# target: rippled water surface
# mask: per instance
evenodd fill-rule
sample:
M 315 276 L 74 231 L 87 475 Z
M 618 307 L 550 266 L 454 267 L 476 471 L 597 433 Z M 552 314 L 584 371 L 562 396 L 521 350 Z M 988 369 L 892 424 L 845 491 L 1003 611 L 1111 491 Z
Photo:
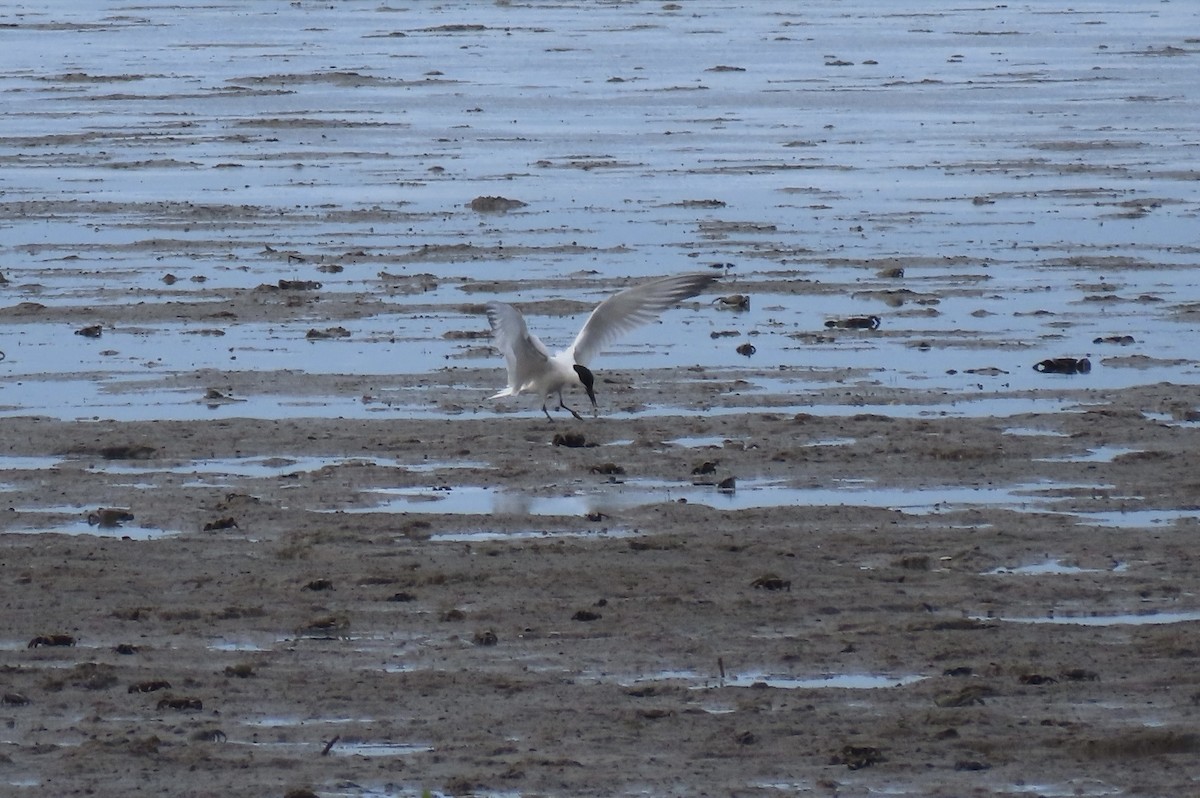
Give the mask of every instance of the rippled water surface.
M 371 375 L 430 373 L 454 366 L 499 372 L 499 360 L 448 333 L 486 327 L 470 304 L 494 296 L 511 301 L 602 298 L 601 278 L 652 275 L 733 262 L 724 287 L 753 297 L 746 314 L 695 306 L 617 344 L 604 360 L 611 367 L 743 366 L 734 344 L 753 340 L 756 367 L 860 367 L 886 381 L 918 388 L 1034 388 L 1052 379 L 1029 368 L 1045 356 L 1090 356 L 1097 367 L 1078 381 L 1104 387 L 1163 381 L 1198 382 L 1192 345 L 1196 230 L 1194 41 L 1183 38 L 1194 9 L 1099 2 L 1068 10 L 1002 6 L 912 12 L 888 3 L 757 3 L 728 34 L 723 4 L 544 5 L 451 3 L 386 9 L 375 3 L 289 4 L 251 2 L 186 9 L 78 4 L 6 11 L 24 37 L 0 73 L 6 104 L 0 123 L 2 246 L 0 412 L 82 417 L 204 417 L 207 410 L 156 382 L 161 376 L 217 369 Z M 219 315 L 232 296 L 280 280 L 319 280 L 321 300 L 267 320 Z M 323 413 L 347 397 L 299 398 L 268 392 L 235 412 L 270 417 Z M 305 333 L 326 326 L 333 300 L 367 304 L 340 322 L 349 337 L 314 344 Z M 530 320 L 552 345 L 568 341 L 581 318 L 554 314 Z M 825 320 L 864 313 L 882 317 L 878 332 L 826 334 Z M 468 209 L 473 197 L 498 195 L 528 203 L 503 215 Z M 436 413 L 436 401 L 417 392 L 389 405 L 396 414 Z M 90 316 L 105 329 L 99 340 L 73 336 Z M 470 389 L 461 402 L 487 409 L 484 390 Z M 1092 344 L 1096 337 L 1132 335 L 1134 344 Z M 194 308 L 172 320 L 173 303 Z

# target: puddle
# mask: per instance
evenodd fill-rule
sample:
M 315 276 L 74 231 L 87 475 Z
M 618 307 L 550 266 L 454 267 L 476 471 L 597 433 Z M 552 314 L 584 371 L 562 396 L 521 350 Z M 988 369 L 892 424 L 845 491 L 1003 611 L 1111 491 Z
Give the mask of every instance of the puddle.
M 1169 427 L 1195 428 L 1200 425 L 1200 420 L 1182 420 L 1173 415 L 1167 413 L 1151 412 L 1143 413 L 1147 419 L 1155 421 L 1164 426 Z
M 1064 489 L 1060 484 L 1032 483 L 1006 487 L 938 487 L 922 489 L 879 488 L 862 481 L 846 481 L 834 487 L 799 488 L 764 480 L 743 480 L 734 491 L 721 491 L 715 487 L 651 480 L 629 480 L 623 483 L 581 488 L 567 495 L 541 496 L 515 493 L 492 487 L 401 488 L 364 491 L 363 496 L 379 496 L 383 502 L 367 507 L 355 507 L 336 511 L 350 513 L 399 512 L 423 512 L 474 515 L 519 515 L 576 517 L 594 513 L 609 513 L 654 503 L 684 501 L 721 510 L 790 506 L 845 506 L 886 508 L 917 515 L 945 512 L 964 507 L 987 505 L 1030 511 L 1041 509 L 1052 499 L 1038 495 L 1044 491 Z
M 361 724 L 377 722 L 372 718 L 302 718 L 294 716 L 268 716 L 255 719 L 249 719 L 241 721 L 242 725 L 264 728 L 275 728 L 298 727 L 309 725 L 336 724 Z
M 997 794 L 1007 794 L 1044 796 L 1048 798 L 1066 798 L 1070 797 L 1087 798 L 1091 796 L 1106 796 L 1119 795 L 1125 792 L 1123 788 L 1107 785 L 1101 782 L 1088 779 L 1082 779 L 1059 784 L 1042 783 L 1028 784 L 1017 784 L 993 787 Z
M 1045 458 L 1035 458 L 1035 461 L 1042 462 L 1100 463 L 1112 463 L 1117 456 L 1143 451 L 1133 448 L 1110 446 L 1099 446 L 1087 449 L 1085 453 Z
M 923 680 L 928 677 L 917 675 L 897 676 L 867 673 L 825 674 L 804 677 L 760 671 L 749 671 L 737 674 L 729 674 L 723 680 L 714 674 L 702 675 L 690 670 L 667 671 L 620 681 L 625 686 L 648 682 L 667 681 L 682 681 L 692 683 L 692 689 L 706 689 L 716 687 L 750 688 L 764 686 L 779 689 L 880 689 L 903 686 Z M 726 711 L 719 707 L 707 711 L 718 712 Z
M 1060 431 L 1034 428 L 1017 427 L 1003 429 L 1003 434 L 1027 437 L 1058 437 L 1063 438 L 1070 437 L 1069 433 L 1058 432 Z
M 359 756 L 369 758 L 377 758 L 407 756 L 434 751 L 433 745 L 421 744 L 377 742 L 347 742 L 339 739 L 328 752 L 328 756 Z M 283 742 L 243 741 L 231 739 L 226 743 L 232 745 L 246 745 L 258 749 L 263 749 L 296 752 L 310 751 L 315 755 L 319 754 L 325 743 L 307 742 Z
M 1178 612 L 1153 612 L 1130 614 L 1075 616 L 1005 617 L 974 616 L 976 620 L 997 620 L 1007 622 L 1064 625 L 1099 626 L 1148 625 L 1170 624 L 1200 621 L 1200 611 L 1180 611 Z
M 163 472 L 170 473 L 227 476 L 247 478 L 276 478 L 298 473 L 310 473 L 333 467 L 375 466 L 419 473 L 426 473 L 455 469 L 486 469 L 489 464 L 478 461 L 435 461 L 413 464 L 389 458 L 354 456 L 281 456 L 258 458 L 226 458 L 173 462 L 148 461 L 93 464 L 92 469 L 109 473 L 132 473 Z
M 47 470 L 63 464 L 68 458 L 53 456 L 0 456 L 0 471 L 34 471 Z
M 726 680 L 724 685 L 735 687 L 751 687 L 764 684 L 768 687 L 782 689 L 880 689 L 904 686 L 924 680 L 926 676 L 914 675 L 896 676 L 873 674 L 830 674 L 814 677 L 803 678 L 758 672 L 747 672 Z
M 248 638 L 219 638 L 209 642 L 206 647 L 211 650 L 229 652 L 265 652 L 273 650 L 276 644 L 285 642 L 290 638 L 272 638 L 267 641 Z
M 328 753 L 334 756 L 387 757 L 404 756 L 435 751 L 433 745 L 417 744 L 387 743 L 347 743 L 339 740 Z
M 806 447 L 829 447 L 850 446 L 857 443 L 857 439 L 846 437 L 834 437 L 836 438 L 822 439 L 802 444 Z
M 40 415 L 67 420 L 209 420 L 231 418 L 337 418 L 360 419 L 393 416 L 416 419 L 468 414 L 497 418 L 541 418 L 536 402 L 529 397 L 493 402 L 486 399 L 488 391 L 462 391 L 454 410 L 444 408 L 445 390 L 419 386 L 379 392 L 377 401 L 365 402 L 358 396 L 316 393 L 304 396 L 272 393 L 238 396 L 236 401 L 217 403 L 204 402 L 201 390 L 156 387 L 147 383 L 139 371 L 136 384 L 119 379 L 32 378 L 5 384 L 5 403 L 0 406 L 0 416 Z M 807 402 L 797 397 L 802 387 L 794 380 L 760 380 L 759 390 L 749 391 L 756 412 L 792 415 L 802 413 L 831 417 L 845 417 L 868 413 L 900 418 L 960 417 L 965 418 L 998 418 L 1030 414 L 1052 414 L 1078 411 L 1078 402 L 1063 399 L 1026 396 L 965 396 L 939 403 L 910 404 L 895 400 L 880 403 L 826 404 Z M 735 395 L 732 400 L 698 409 L 667 404 L 652 404 L 625 411 L 606 405 L 602 396 L 599 418 L 647 418 L 702 414 L 712 417 L 746 413 L 748 403 Z M 778 404 L 761 404 L 762 396 L 779 394 L 796 400 Z M 723 445 L 724 438 L 713 438 L 711 443 L 694 445 Z
M 127 539 L 135 541 L 155 540 L 182 534 L 182 530 L 166 530 L 157 528 L 128 525 L 110 526 L 90 525 L 85 519 L 73 523 L 27 527 L 8 527 L 2 531 L 7 533 L 36 535 L 43 534 L 58 534 L 76 536 L 89 535 L 106 538 Z M 55 508 L 37 510 L 37 512 L 60 512 Z
M 1017 415 L 1079 412 L 1078 402 L 1064 399 L 1022 396 L 988 396 L 972 397 L 968 396 L 940 403 L 909 404 L 892 402 L 843 404 L 791 404 L 783 406 L 768 406 L 757 408 L 760 412 L 786 414 L 805 413 L 817 416 L 837 418 L 868 414 L 907 419 L 941 417 L 982 418 L 1003 418 Z M 746 412 L 746 407 L 714 407 L 703 410 L 706 415 L 721 415 Z M 779 386 L 779 392 L 788 395 L 795 394 L 795 384 L 789 387 Z M 653 408 L 648 414 L 655 415 Z
M 1076 518 L 1076 523 L 1089 525 L 1124 528 L 1149 528 L 1169 526 L 1181 521 L 1195 521 L 1200 519 L 1200 510 L 1193 508 L 1172 510 L 1148 509 L 1141 510 L 1127 509 L 1094 512 L 1082 511 L 1071 514 Z
M 91 650 L 96 651 L 100 646 L 90 645 L 85 641 L 81 641 L 77 640 L 76 645 L 68 647 L 39 647 L 37 650 L 45 652 L 72 652 L 80 649 Z M 19 640 L 11 639 L 0 639 L 0 650 L 9 651 L 20 651 L 29 650 L 28 644 L 31 640 L 28 638 Z
M 428 539 L 434 542 L 480 542 L 510 540 L 530 540 L 572 538 L 620 538 L 631 537 L 638 534 L 628 529 L 605 529 L 593 531 L 554 531 L 536 530 L 516 532 L 493 532 L 489 531 L 433 534 Z
M 695 436 L 691 437 L 682 437 L 669 440 L 666 443 L 687 448 L 724 448 L 727 443 L 738 443 L 737 441 L 719 436 Z
M 1109 569 L 1091 568 L 1084 568 L 1067 564 L 1055 559 L 1048 559 L 1042 562 L 1018 567 L 998 567 L 989 571 L 985 571 L 982 575 L 1068 575 L 1090 573 L 1124 573 L 1128 567 L 1126 563 L 1116 563 Z

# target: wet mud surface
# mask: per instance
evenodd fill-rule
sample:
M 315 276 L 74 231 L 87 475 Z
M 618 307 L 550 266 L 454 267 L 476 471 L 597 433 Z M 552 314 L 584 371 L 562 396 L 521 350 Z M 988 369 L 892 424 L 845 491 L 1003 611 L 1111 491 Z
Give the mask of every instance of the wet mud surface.
M 757 4 L 734 13 L 709 3 L 378 5 L 249 3 L 232 6 L 5 10 L 0 25 L 22 39 L 0 76 L 6 99 L 0 131 L 0 597 L 0 781 L 6 794 L 416 795 L 1182 795 L 1194 791 L 1200 705 L 1196 539 L 1200 438 L 1195 147 L 1195 13 L 1177 4 L 1046 12 L 1035 6 L 907 12 L 891 4 Z M 651 275 L 712 270 L 718 286 L 618 342 L 596 361 L 598 415 L 546 421 L 534 396 L 488 402 L 505 380 L 482 310 L 493 297 L 518 304 L 550 347 L 566 346 L 591 306 L 609 293 Z

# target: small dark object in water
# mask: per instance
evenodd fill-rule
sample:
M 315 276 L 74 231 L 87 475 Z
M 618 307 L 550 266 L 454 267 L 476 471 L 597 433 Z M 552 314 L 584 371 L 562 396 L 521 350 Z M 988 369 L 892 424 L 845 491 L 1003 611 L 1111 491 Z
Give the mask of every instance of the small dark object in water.
M 1135 337 L 1128 335 L 1114 335 L 1112 336 L 1098 337 L 1093 340 L 1093 344 L 1100 344 L 1107 343 L 1112 344 L 1127 345 L 1136 343 Z
M 745 311 L 750 309 L 750 296 L 742 294 L 731 294 L 714 299 L 711 303 L 717 305 L 719 309 L 725 309 L 739 311 Z
M 526 202 L 501 196 L 477 196 L 466 206 L 479 213 L 504 213 L 508 211 L 527 206 Z
M 493 630 L 487 629 L 475 633 L 474 638 L 474 643 L 479 646 L 487 647 L 497 645 L 498 641 L 498 637 Z
M 114 646 L 113 651 L 118 654 L 123 655 L 132 655 L 137 653 L 139 648 L 131 644 L 124 643 Z
M 74 334 L 81 336 L 91 338 L 100 338 L 102 334 L 102 326 L 97 324 L 98 325 L 92 325 L 76 330 Z
M 872 315 L 863 317 L 852 317 L 844 319 L 835 319 L 826 321 L 824 325 L 828 328 L 870 330 L 878 329 L 881 323 L 880 317 Z
M 744 343 L 736 348 L 737 353 L 746 357 L 749 357 L 755 354 L 757 350 L 755 346 L 749 343 Z
M 322 284 L 318 281 L 304 280 L 292 280 L 280 279 L 278 282 L 278 288 L 282 290 L 301 290 L 305 291 L 312 290 L 318 290 L 322 288 Z
M 235 519 L 231 517 L 226 518 L 222 518 L 212 522 L 206 523 L 203 528 L 203 531 L 218 531 L 239 527 Z
M 11 692 L 3 694 L 2 703 L 9 706 L 25 706 L 29 704 L 30 700 L 22 694 Z
M 204 401 L 210 408 L 214 408 L 223 403 L 230 403 L 244 401 L 236 399 L 225 393 L 215 388 L 209 388 L 205 391 Z
M 614 463 L 609 462 L 590 467 L 590 472 L 594 474 L 609 475 L 623 475 L 627 472 L 623 467 Z
M 578 621 L 589 622 L 598 620 L 602 618 L 601 614 L 587 610 L 579 610 L 572 616 L 572 620 Z
M 1090 361 L 1086 358 L 1061 357 L 1044 360 L 1034 365 L 1034 370 L 1040 373 L 1076 374 L 1085 374 L 1090 372 L 1091 368 Z
M 308 330 L 305 336 L 307 340 L 330 340 L 351 337 L 352 333 L 347 329 L 340 326 L 327 328 L 323 330 L 313 328 Z
M 206 742 L 226 742 L 227 736 L 221 729 L 202 729 L 192 733 L 191 740 Z
M 571 448 L 577 448 L 587 446 L 585 437 L 580 433 L 558 433 L 554 435 L 552 442 L 554 446 L 563 446 Z
M 98 526 L 104 528 L 111 528 L 120 527 L 124 522 L 133 521 L 135 516 L 128 510 L 121 508 L 100 508 L 94 512 L 88 514 L 87 521 L 90 526 Z
M 319 578 L 311 581 L 305 585 L 303 589 L 313 591 L 317 591 L 332 590 L 334 586 L 332 581 L 324 578 Z
M 35 648 L 43 646 L 76 646 L 76 641 L 73 636 L 65 634 L 52 634 L 50 635 L 38 636 L 34 638 L 28 643 L 27 648 Z
M 730 476 L 718 483 L 717 488 L 719 491 L 733 493 L 736 489 L 736 477 Z

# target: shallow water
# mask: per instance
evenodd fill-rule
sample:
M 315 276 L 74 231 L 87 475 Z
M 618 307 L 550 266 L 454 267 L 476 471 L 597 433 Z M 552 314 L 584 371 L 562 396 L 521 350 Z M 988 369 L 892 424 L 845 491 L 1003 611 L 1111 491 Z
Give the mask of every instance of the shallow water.
M 1127 563 L 1114 563 L 1108 568 L 1087 568 L 1065 563 L 1059 560 L 1049 558 L 1041 562 L 1012 567 L 998 567 L 983 573 L 990 575 L 1058 576 L 1067 575 L 1075 575 L 1087 573 L 1103 573 L 1107 572 L 1120 573 L 1127 570 Z
M 1101 614 L 1078 616 L 1066 616 L 1050 615 L 1038 617 L 1002 617 L 997 620 L 1015 623 L 1031 623 L 1086 626 L 1096 626 L 1131 625 L 1135 626 L 1164 624 L 1185 623 L 1200 621 L 1200 611 L 1181 611 L 1179 612 L 1147 612 L 1143 614 L 1126 613 L 1105 615 Z
M 1112 485 L 1070 485 L 1050 481 L 998 487 L 952 486 L 941 485 L 927 488 L 891 488 L 868 481 L 840 480 L 828 487 L 800 487 L 784 482 L 763 479 L 739 481 L 732 491 L 715 486 L 648 479 L 626 479 L 620 482 L 562 487 L 555 494 L 479 486 L 435 486 L 367 489 L 355 497 L 356 505 L 337 508 L 318 508 L 323 512 L 401 514 L 415 512 L 486 516 L 589 517 L 601 524 L 593 532 L 536 530 L 503 532 L 488 529 L 435 535 L 433 539 L 447 541 L 520 540 L 550 537 L 625 537 L 631 533 L 624 528 L 610 528 L 610 516 L 632 508 L 666 502 L 698 504 L 725 511 L 772 507 L 862 507 L 894 510 L 910 516 L 938 515 L 973 508 L 997 508 L 1020 512 L 1059 515 L 1079 525 L 1126 527 L 1168 527 L 1180 521 L 1195 521 L 1200 515 L 1194 508 L 1171 510 L 1137 507 L 1138 497 L 1125 497 L 1123 505 L 1114 509 L 1062 511 L 1059 507 L 1063 490 L 1107 491 Z M 995 572 L 1061 573 L 1052 562 L 1040 567 L 999 569 Z
M 652 275 L 734 262 L 725 287 L 753 297 L 749 313 L 683 309 L 613 347 L 607 368 L 744 364 L 733 344 L 753 340 L 756 366 L 864 368 L 889 382 L 952 390 L 1039 387 L 1064 381 L 1029 368 L 1043 357 L 1089 355 L 1097 367 L 1074 381 L 1093 388 L 1200 379 L 1180 307 L 1194 300 L 1190 277 L 1198 245 L 1192 124 L 1199 96 L 1181 32 L 1195 27 L 1197 9 L 1100 2 L 1078 9 L 959 8 L 913 14 L 873 0 L 833 4 L 762 3 L 740 11 L 736 35 L 723 34 L 725 6 L 698 1 L 681 13 L 652 5 L 590 7 L 455 3 L 380 11 L 370 2 L 280 7 L 261 0 L 232 9 L 147 7 L 118 16 L 82 2 L 6 12 L 26 37 L 0 72 L 0 91 L 9 97 L 0 130 L 5 235 L 1 307 L 34 300 L 52 309 L 199 302 L 218 310 L 229 293 L 284 279 L 320 279 L 322 296 L 368 296 L 373 307 L 345 323 L 351 339 L 313 344 L 304 333 L 323 322 L 319 304 L 273 321 L 216 321 L 109 320 L 102 340 L 76 338 L 70 324 L 2 312 L 4 413 L 83 417 L 203 417 L 206 411 L 148 386 L 120 401 L 104 397 L 152 375 L 229 368 L 365 375 L 436 372 L 465 349 L 445 333 L 486 327 L 458 306 L 493 296 L 510 301 L 602 297 L 588 276 Z M 269 418 L 343 412 L 348 396 L 266 397 L 223 411 Z M 813 342 L 827 318 L 873 313 L 884 318 L 879 331 Z M 569 341 L 580 318 L 533 314 L 530 322 L 551 344 Z M 509 214 L 479 214 L 464 207 L 474 196 L 498 194 L 529 203 Z M 442 414 L 432 397 L 417 395 L 396 412 Z M 1152 356 L 1147 368 L 1108 367 L 1113 354 Z M 1133 334 L 1131 346 L 1092 345 L 1093 337 Z M 191 334 L 207 327 L 226 333 L 210 347 Z M 468 359 L 469 366 L 500 373 L 495 357 Z M 891 263 L 905 266 L 901 280 L 874 276 Z M 982 366 L 1007 372 L 994 379 L 963 374 Z M 415 292 L 403 281 L 423 272 L 433 279 Z M 519 280 L 476 293 L 473 281 Z M 77 371 L 95 388 L 58 382 Z M 483 392 L 463 400 L 489 413 Z M 337 261 L 346 269 L 334 275 L 314 268 Z M 741 338 L 712 340 L 706 334 L 728 329 Z
M 810 676 L 795 676 L 757 670 L 728 674 L 724 677 L 703 674 L 690 670 L 667 670 L 654 673 L 641 674 L 631 677 L 621 677 L 618 681 L 625 686 L 648 682 L 667 681 L 688 683 L 692 689 L 705 689 L 717 687 L 759 688 L 763 686 L 779 689 L 850 689 L 855 690 L 900 687 L 920 681 L 928 677 L 917 675 L 894 676 L 882 674 L 858 673 L 829 673 Z M 596 675 L 596 678 L 612 678 L 604 675 Z
M 783 689 L 880 689 L 900 687 L 920 681 L 927 677 L 916 675 L 892 676 L 887 675 L 850 673 L 844 674 L 825 674 L 813 677 L 799 677 L 760 672 L 748 672 L 735 675 L 724 683 L 729 686 L 738 687 L 765 685 L 772 688 Z

